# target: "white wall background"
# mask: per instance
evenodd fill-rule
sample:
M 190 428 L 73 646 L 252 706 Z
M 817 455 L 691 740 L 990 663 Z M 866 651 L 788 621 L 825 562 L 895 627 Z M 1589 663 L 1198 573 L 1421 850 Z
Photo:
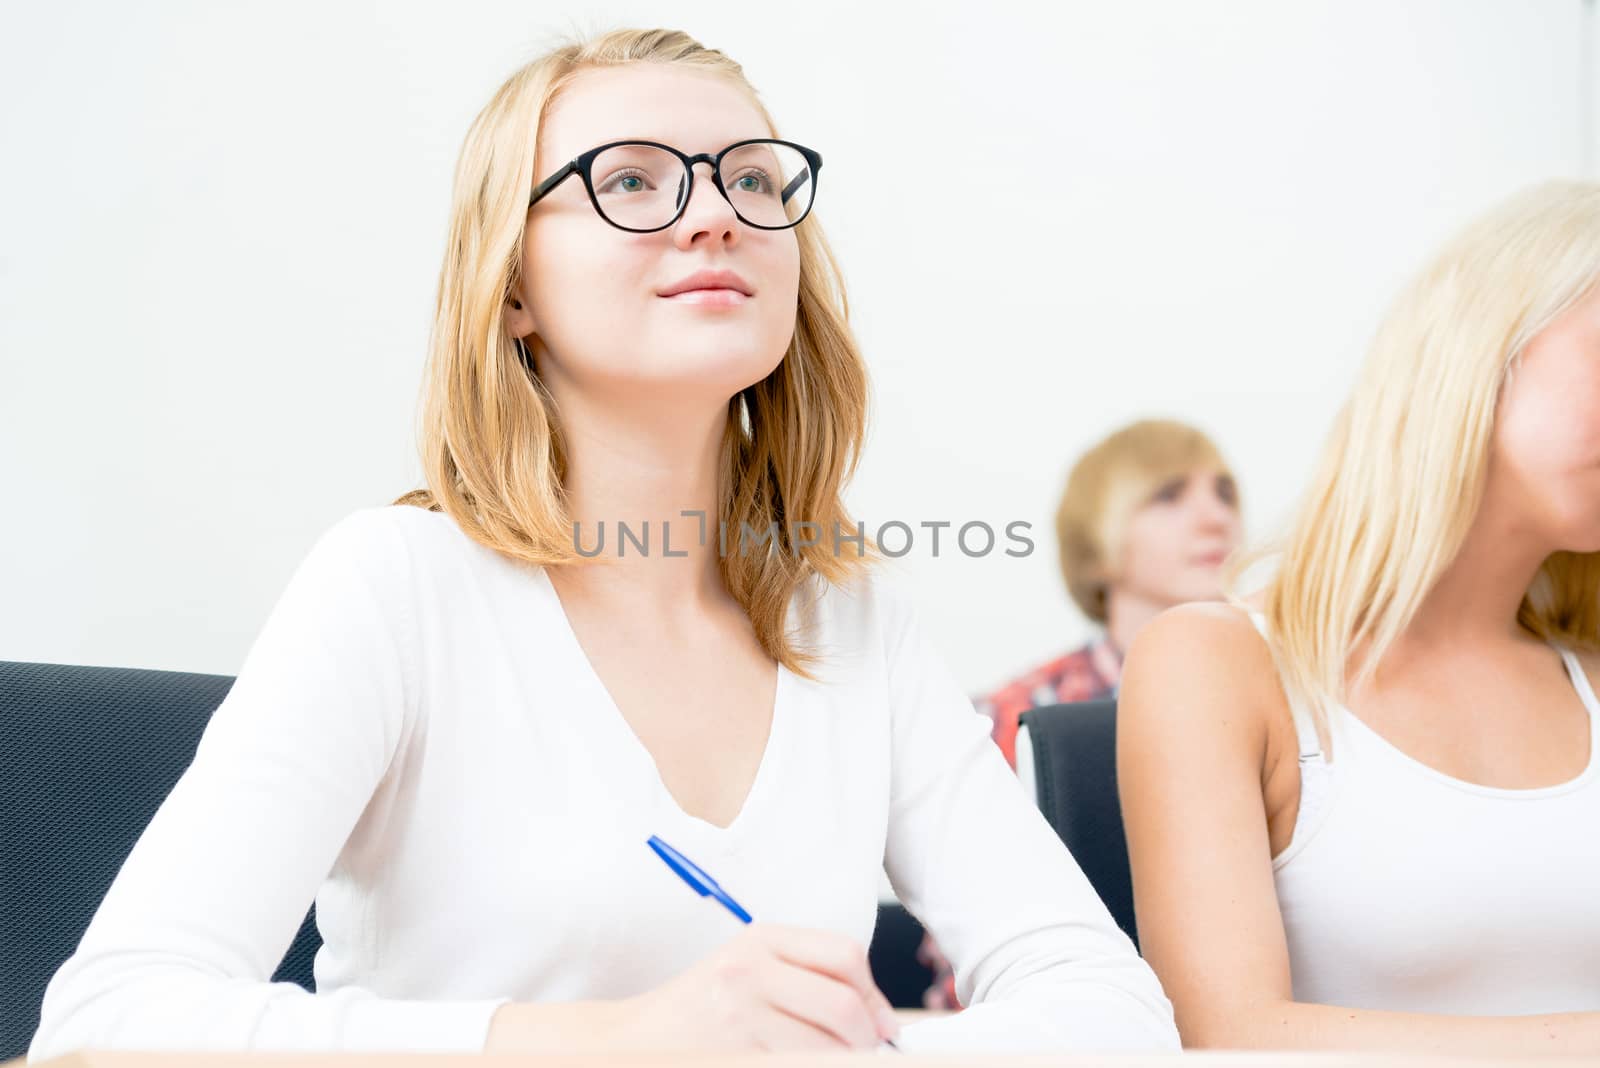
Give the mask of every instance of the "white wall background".
M 1594 19 L 1584 0 L 1263 0 L 865 5 L 827 0 L 743 7 L 721 3 L 109 3 L 8 6 L 0 49 L 0 581 L 0 658 L 234 672 L 290 572 L 319 532 L 345 513 L 419 485 L 411 432 L 453 159 L 468 122 L 503 76 L 559 29 L 675 24 L 742 60 L 788 135 L 825 153 L 819 214 L 841 255 L 876 389 L 875 427 L 850 503 L 865 520 L 1032 521 L 1039 548 L 1029 559 L 915 553 L 898 567 L 917 584 L 929 624 L 965 684 L 983 688 L 1086 635 L 1058 582 L 1049 516 L 1070 459 L 1100 435 L 1134 416 L 1170 414 L 1209 428 L 1238 468 L 1253 533 L 1267 533 L 1289 508 L 1387 295 L 1435 242 L 1487 203 L 1530 181 L 1593 169 L 1597 120 Z

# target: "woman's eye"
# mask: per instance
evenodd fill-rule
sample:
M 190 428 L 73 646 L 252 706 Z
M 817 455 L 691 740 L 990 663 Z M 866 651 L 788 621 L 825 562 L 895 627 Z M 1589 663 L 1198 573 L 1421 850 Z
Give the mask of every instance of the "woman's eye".
M 735 187 L 738 192 L 749 194 L 765 194 L 771 190 L 771 185 L 761 173 L 751 172 L 740 176 L 735 183 Z
M 615 174 L 608 177 L 596 187 L 599 193 L 637 193 L 647 191 L 651 186 L 644 175 L 637 173 L 625 173 Z
M 1187 479 L 1173 479 L 1161 486 L 1153 496 L 1152 500 L 1163 503 L 1173 503 L 1181 498 Z

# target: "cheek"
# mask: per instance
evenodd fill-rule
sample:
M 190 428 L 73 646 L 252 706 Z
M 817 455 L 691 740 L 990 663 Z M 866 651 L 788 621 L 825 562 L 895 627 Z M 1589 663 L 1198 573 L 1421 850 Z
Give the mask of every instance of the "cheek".
M 1138 513 L 1130 523 L 1123 544 L 1119 569 L 1125 581 L 1134 585 L 1146 585 L 1152 582 L 1164 582 L 1178 567 L 1178 533 L 1170 519 L 1173 513 L 1153 508 L 1147 508 Z
M 551 225 L 531 231 L 524 248 L 525 285 L 539 336 L 556 357 L 573 358 L 579 354 L 603 354 L 624 347 L 608 342 L 608 337 L 624 338 L 637 328 L 630 317 L 637 313 L 638 299 L 629 299 L 646 288 L 646 282 L 638 274 L 641 255 L 631 254 L 626 241 L 596 240 L 592 228 L 562 227 L 563 219 L 551 219 Z
M 1508 468 L 1550 478 L 1600 464 L 1600 349 L 1583 330 L 1559 323 L 1535 338 L 1516 365 L 1507 381 L 1496 416 L 1494 446 L 1497 457 Z
M 1558 479 L 1600 467 L 1600 375 L 1565 376 L 1559 382 L 1535 373 L 1515 379 L 1497 415 L 1494 439 L 1496 458 L 1508 468 L 1535 482 Z
M 786 234 L 788 241 L 775 242 L 762 273 L 764 277 L 771 279 L 769 287 L 774 299 L 766 303 L 763 313 L 764 322 L 775 335 L 780 335 L 786 340 L 792 334 L 798 309 L 799 269 L 798 245 L 791 234 Z
M 1511 507 L 1564 547 L 1577 551 L 1593 551 L 1600 533 L 1600 375 L 1566 374 L 1559 377 L 1536 373 L 1525 376 L 1517 374 L 1508 389 L 1497 415 L 1491 451 L 1491 482 Z
M 1237 545 L 1242 537 L 1243 527 L 1240 515 L 1235 511 L 1230 511 L 1224 522 L 1224 538 L 1231 547 Z

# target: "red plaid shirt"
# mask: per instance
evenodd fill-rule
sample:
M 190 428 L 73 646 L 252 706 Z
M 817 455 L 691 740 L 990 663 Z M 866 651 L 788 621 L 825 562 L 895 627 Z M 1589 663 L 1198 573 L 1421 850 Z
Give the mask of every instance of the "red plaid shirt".
M 1107 636 L 1038 667 L 973 703 L 993 720 L 992 737 L 1013 769 L 1016 763 L 1015 748 L 1020 716 L 1031 708 L 1099 699 L 1114 695 L 1119 680 L 1122 657 Z M 934 972 L 934 982 L 923 995 L 926 1008 L 953 1010 L 961 1008 L 955 993 L 953 969 L 930 935 L 925 935 L 916 958 Z
M 1010 764 L 1015 767 L 1015 744 L 1021 715 L 1031 708 L 1099 699 L 1114 694 L 1120 675 L 1122 657 L 1106 636 L 1079 649 L 1047 663 L 1003 686 L 987 697 L 975 701 L 975 706 L 993 720 L 993 737 Z

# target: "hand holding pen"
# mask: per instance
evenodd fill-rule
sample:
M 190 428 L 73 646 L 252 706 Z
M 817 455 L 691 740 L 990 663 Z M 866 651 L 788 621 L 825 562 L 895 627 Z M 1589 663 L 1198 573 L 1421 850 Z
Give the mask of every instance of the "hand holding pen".
M 716 881 L 657 837 L 648 842 L 657 855 L 692 888 L 722 905 L 747 928 L 687 971 L 642 998 L 659 998 L 659 1008 L 673 1016 L 677 1025 L 700 1033 L 689 1042 L 698 1048 L 730 1047 L 775 1050 L 812 1050 L 871 1049 L 886 1041 L 891 1047 L 899 1029 L 891 1007 L 873 982 L 862 947 L 835 932 L 752 923 L 751 917 Z

